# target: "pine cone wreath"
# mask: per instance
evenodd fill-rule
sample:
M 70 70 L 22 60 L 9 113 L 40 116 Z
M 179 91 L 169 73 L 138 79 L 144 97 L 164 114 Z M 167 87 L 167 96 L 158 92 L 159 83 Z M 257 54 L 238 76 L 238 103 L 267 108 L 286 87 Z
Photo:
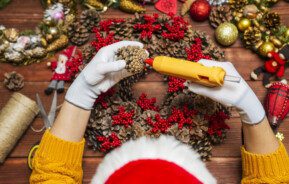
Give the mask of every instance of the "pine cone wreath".
M 76 45 L 79 46 L 80 46 L 86 43 L 89 39 L 90 34 L 87 28 L 83 25 L 82 25 L 78 22 L 71 24 L 68 28 L 68 36 L 71 42 Z
M 276 12 L 272 12 L 270 13 L 266 13 L 263 17 L 263 21 L 262 21 L 266 28 L 270 29 L 268 30 L 272 29 L 275 29 L 279 27 L 281 23 L 279 14 L 275 13 Z
M 17 91 L 23 88 L 24 86 L 24 77 L 20 74 L 14 71 L 13 72 L 7 73 L 4 74 L 4 84 L 6 88 L 13 91 Z
M 82 25 L 87 28 L 88 31 L 91 32 L 92 32 L 93 27 L 96 27 L 98 24 L 100 20 L 100 18 L 99 14 L 96 10 L 92 9 L 87 10 L 83 11 L 80 17 L 80 21 L 81 25 Z
M 245 30 L 243 37 L 243 43 L 246 48 L 251 48 L 255 46 L 260 40 L 261 42 L 262 36 L 262 34 L 259 28 L 255 27 L 249 27 L 249 28 Z
M 126 39 L 127 40 L 134 39 L 133 36 L 133 25 L 134 25 L 131 20 L 127 20 L 129 21 L 126 21 L 126 23 L 121 22 L 117 22 L 115 23 L 111 26 L 111 30 L 114 34 L 114 38 L 117 40 L 122 40 Z
M 210 25 L 215 28 L 216 28 L 221 24 L 225 22 L 231 22 L 233 19 L 233 17 L 231 9 L 229 5 L 225 5 L 221 6 L 216 6 L 212 7 L 212 8 L 209 19 L 210 21 Z

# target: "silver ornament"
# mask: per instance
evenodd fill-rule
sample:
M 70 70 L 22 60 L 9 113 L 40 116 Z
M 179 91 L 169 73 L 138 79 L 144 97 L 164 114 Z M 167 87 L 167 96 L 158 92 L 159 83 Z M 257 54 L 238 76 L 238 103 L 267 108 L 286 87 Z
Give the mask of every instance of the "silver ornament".
M 222 5 L 229 2 L 227 1 L 229 0 L 210 0 L 208 1 L 211 6 L 217 6 Z

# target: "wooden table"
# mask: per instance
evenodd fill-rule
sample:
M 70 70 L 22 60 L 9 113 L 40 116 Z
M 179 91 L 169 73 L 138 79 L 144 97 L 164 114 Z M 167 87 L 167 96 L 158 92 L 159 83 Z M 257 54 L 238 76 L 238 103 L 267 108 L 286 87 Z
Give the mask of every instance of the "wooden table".
M 213 147 L 213 157 L 210 161 L 206 163 L 210 170 L 221 184 L 240 183 L 241 177 L 241 161 L 240 157 L 241 135 L 240 130 L 241 126 L 239 117 L 233 112 L 233 116 L 228 122 L 231 128 L 227 135 L 227 139 L 222 145 Z M 46 62 L 41 63 L 28 66 L 18 67 L 7 64 L 0 64 L 0 108 L 4 107 L 12 93 L 3 87 L 3 74 L 14 70 L 22 74 L 25 78 L 25 86 L 20 92 L 35 100 L 35 94 L 39 92 L 47 109 L 50 108 L 50 104 L 52 96 L 48 97 L 44 95 L 43 91 L 49 83 L 51 72 L 46 66 Z M 27 157 L 29 150 L 36 142 L 40 140 L 43 133 L 36 133 L 28 129 L 8 158 L 4 164 L 0 166 L 0 183 L 27 183 L 31 172 L 27 165 Z M 0 23 L 8 27 L 14 27 L 23 30 L 29 28 L 33 28 L 41 21 L 43 14 L 43 9 L 38 0 L 14 0 L 6 8 L 0 11 Z M 262 102 L 267 91 L 263 87 L 260 81 L 250 81 L 249 76 L 251 71 L 262 63 L 258 56 L 250 51 L 243 48 L 239 39 L 234 45 L 228 48 L 223 48 L 226 53 L 226 59 L 234 63 L 241 75 L 245 78 L 256 93 Z M 146 92 L 150 96 L 154 96 L 158 98 L 158 102 L 161 102 L 162 97 L 166 89 L 165 85 L 156 74 L 138 83 L 133 87 L 136 97 L 142 92 Z M 84 183 L 89 183 L 98 165 L 102 159 L 101 155 L 90 150 L 85 149 L 83 164 L 84 168 Z M 274 8 L 281 16 L 284 24 L 289 25 L 289 4 L 284 2 L 280 2 Z M 213 38 L 214 31 L 207 22 L 200 23 L 192 22 L 188 16 L 185 18 L 192 24 L 195 29 L 204 31 Z M 125 18 L 133 15 L 126 14 L 119 11 L 110 9 L 107 13 L 102 14 L 102 18 Z M 286 128 L 289 120 L 287 117 L 280 129 L 284 134 L 286 138 L 284 142 L 287 148 L 289 148 L 289 128 Z M 40 127 L 44 124 L 38 116 L 33 123 L 33 127 Z M 157 12 L 152 5 L 146 13 L 150 14 Z M 59 95 L 59 102 L 63 101 L 64 95 Z M 288 70 L 285 75 L 289 76 Z

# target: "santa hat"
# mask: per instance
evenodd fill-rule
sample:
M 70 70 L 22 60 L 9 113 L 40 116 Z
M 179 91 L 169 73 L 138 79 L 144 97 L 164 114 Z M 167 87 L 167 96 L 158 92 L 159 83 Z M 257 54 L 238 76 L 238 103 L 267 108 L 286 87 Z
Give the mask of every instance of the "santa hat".
M 134 141 L 129 141 L 106 155 L 103 161 L 98 168 L 95 176 L 93 177 L 92 184 L 168 184 L 217 184 L 216 180 L 207 169 L 204 163 L 200 160 L 199 155 L 188 146 L 176 140 L 174 137 L 164 135 L 157 139 L 153 139 L 144 137 Z
M 61 54 L 62 55 L 64 55 L 69 59 L 73 56 L 76 50 L 76 46 L 70 46 L 64 50 Z

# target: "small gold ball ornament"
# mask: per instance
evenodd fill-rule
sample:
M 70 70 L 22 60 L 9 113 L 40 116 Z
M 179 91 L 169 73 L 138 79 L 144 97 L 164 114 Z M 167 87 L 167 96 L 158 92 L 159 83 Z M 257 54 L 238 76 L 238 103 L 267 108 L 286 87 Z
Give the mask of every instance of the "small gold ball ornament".
M 48 30 L 48 34 L 50 34 L 55 37 L 59 35 L 59 31 L 57 27 L 50 27 Z
M 243 32 L 244 31 L 250 27 L 251 25 L 251 21 L 249 19 L 245 18 L 244 18 L 240 20 L 237 25 L 239 30 Z
M 219 41 L 217 42 L 224 46 L 229 46 L 231 45 L 237 40 L 238 36 L 238 31 L 237 27 L 234 24 L 227 22 L 220 24 L 216 30 L 215 33 L 216 40 Z
M 267 54 L 270 52 L 275 50 L 275 47 L 273 43 L 269 41 L 264 42 L 259 48 L 259 51 L 260 55 L 261 55 L 265 57 L 267 57 Z

